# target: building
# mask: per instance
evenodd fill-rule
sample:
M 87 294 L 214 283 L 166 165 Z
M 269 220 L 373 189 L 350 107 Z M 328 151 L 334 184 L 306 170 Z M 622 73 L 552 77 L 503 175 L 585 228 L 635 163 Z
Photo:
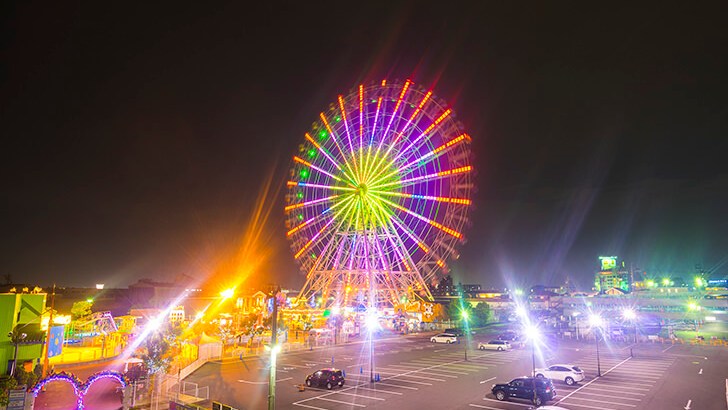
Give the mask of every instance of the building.
M 598 292 L 603 293 L 610 289 L 615 288 L 620 289 L 629 293 L 632 289 L 633 278 L 632 271 L 626 268 L 624 261 L 618 262 L 618 257 L 614 256 L 600 256 L 600 269 L 595 276 L 595 287 Z
M 0 297 L 0 364 L 0 376 L 9 374 L 12 367 L 13 361 L 16 357 L 15 352 L 17 347 L 17 369 L 27 362 L 26 370 L 32 370 L 34 363 L 38 363 L 42 355 L 43 342 L 45 335 L 41 328 L 41 317 L 45 310 L 46 294 L 42 293 L 31 294 L 23 293 L 2 293 Z M 11 338 L 11 333 L 14 333 L 15 337 Z

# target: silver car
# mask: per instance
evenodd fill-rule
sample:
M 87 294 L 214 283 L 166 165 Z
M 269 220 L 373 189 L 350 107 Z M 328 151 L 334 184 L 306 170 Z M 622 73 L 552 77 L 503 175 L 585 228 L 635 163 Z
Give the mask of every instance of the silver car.
M 504 340 L 492 340 L 486 343 L 482 343 L 482 342 L 478 344 L 478 350 L 489 350 L 506 351 L 511 349 L 511 346 L 509 342 Z

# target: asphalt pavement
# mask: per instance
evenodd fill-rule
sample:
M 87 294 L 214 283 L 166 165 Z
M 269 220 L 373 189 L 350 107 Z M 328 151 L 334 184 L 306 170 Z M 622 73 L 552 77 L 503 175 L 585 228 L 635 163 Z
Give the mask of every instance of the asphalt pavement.
M 378 382 L 370 382 L 369 345 L 367 341 L 279 355 L 277 363 L 276 407 L 280 409 L 302 409 L 329 410 L 370 408 L 381 409 L 492 409 L 523 410 L 532 406 L 526 401 L 498 402 L 490 392 L 492 384 L 531 374 L 532 350 L 528 347 L 502 352 L 477 350 L 477 342 L 489 340 L 493 335 L 474 335 L 467 343 L 448 345 L 430 343 L 428 335 L 408 335 L 374 341 L 374 374 L 379 374 Z M 595 342 L 554 339 L 548 346 L 539 346 L 534 353 L 537 367 L 559 363 L 576 364 L 585 371 L 586 379 L 573 387 L 555 381 L 557 397 L 548 404 L 574 410 L 702 409 L 726 409 L 726 379 L 728 375 L 728 348 L 716 346 L 600 343 L 598 363 Z M 266 356 L 206 364 L 185 380 L 201 386 L 209 386 L 211 399 L 242 409 L 267 409 L 269 363 Z M 342 369 L 346 372 L 346 386 L 330 390 L 315 388 L 298 389 L 307 375 L 327 366 Z M 603 377 L 596 377 L 598 365 Z

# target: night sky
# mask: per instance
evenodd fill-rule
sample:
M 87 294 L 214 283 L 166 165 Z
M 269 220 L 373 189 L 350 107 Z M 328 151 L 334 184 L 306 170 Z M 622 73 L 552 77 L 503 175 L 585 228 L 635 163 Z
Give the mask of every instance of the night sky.
M 0 103 L 2 146 L 0 220 L 0 273 L 17 282 L 87 286 L 101 282 L 121 288 L 143 277 L 169 281 L 181 272 L 201 280 L 224 282 L 250 265 L 256 268 L 247 285 L 277 281 L 295 288 L 303 283 L 285 237 L 282 195 L 292 156 L 321 109 L 362 81 L 412 78 L 449 102 L 472 137 L 478 191 L 461 258 L 452 265 L 454 280 L 496 287 L 561 282 L 568 276 L 579 285 L 590 286 L 599 255 L 616 255 L 648 272 L 687 274 L 698 264 L 721 275 L 728 274 L 728 34 L 726 2 L 655 2 L 650 5 L 583 2 L 296 2 L 253 6 L 198 3 L 201 7 L 98 2 L 18 2 L 3 10 Z

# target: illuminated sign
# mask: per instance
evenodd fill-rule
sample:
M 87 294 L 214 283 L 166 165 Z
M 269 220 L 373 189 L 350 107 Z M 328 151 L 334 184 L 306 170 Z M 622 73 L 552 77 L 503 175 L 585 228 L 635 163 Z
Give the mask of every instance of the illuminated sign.
M 609 270 L 616 268 L 617 262 L 617 257 L 615 256 L 600 256 L 599 258 L 601 262 L 601 269 L 602 271 Z

